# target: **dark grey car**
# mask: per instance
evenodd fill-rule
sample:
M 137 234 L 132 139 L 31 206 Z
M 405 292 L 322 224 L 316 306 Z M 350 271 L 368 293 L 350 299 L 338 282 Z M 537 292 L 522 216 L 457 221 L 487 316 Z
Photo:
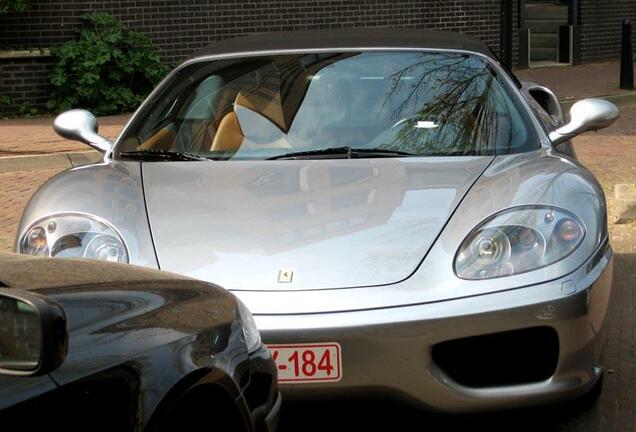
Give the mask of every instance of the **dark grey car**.
M 117 264 L 82 260 L 41 259 L 0 253 L 0 423 L 5 431 L 20 430 L 164 431 L 198 429 L 205 425 L 214 430 L 242 431 L 272 431 L 276 425 L 281 401 L 276 380 L 276 369 L 269 353 L 261 343 L 251 315 L 234 296 L 214 285 L 166 273 Z

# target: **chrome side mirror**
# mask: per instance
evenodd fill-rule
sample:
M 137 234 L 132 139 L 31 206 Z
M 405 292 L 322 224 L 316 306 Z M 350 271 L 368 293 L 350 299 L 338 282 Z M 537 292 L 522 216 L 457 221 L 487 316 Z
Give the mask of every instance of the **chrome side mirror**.
M 97 133 L 98 129 L 97 120 L 93 114 L 86 110 L 80 109 L 73 109 L 59 114 L 54 120 L 53 125 L 53 129 L 61 136 L 68 139 L 82 142 L 103 153 L 109 151 L 112 146 L 112 142 Z
M 582 133 L 593 130 L 597 130 L 608 127 L 618 119 L 620 115 L 618 108 L 612 103 L 603 99 L 597 99 L 592 98 L 581 100 L 575 103 L 570 110 L 570 122 L 549 134 L 549 138 L 554 145 L 562 143 Z
M 13 289 L 4 289 L 0 294 L 0 375 L 17 376 L 37 376 L 49 373 L 57 369 L 63 362 L 67 353 L 68 345 L 68 328 L 66 312 L 61 305 L 49 297 L 41 296 L 31 292 Z

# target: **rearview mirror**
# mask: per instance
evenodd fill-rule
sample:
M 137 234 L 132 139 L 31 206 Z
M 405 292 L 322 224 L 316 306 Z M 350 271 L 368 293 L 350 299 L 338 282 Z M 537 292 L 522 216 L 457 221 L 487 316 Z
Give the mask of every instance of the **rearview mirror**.
M 97 120 L 91 112 L 81 109 L 75 109 L 61 113 L 54 119 L 53 128 L 59 135 L 70 140 L 79 141 L 84 143 L 103 153 L 109 151 L 112 146 L 112 142 L 98 134 L 98 125 Z
M 50 298 L 19 290 L 3 289 L 0 295 L 0 375 L 29 376 L 43 375 L 53 371 L 61 365 L 67 353 L 68 340 L 67 319 L 66 314 L 62 306 Z
M 592 98 L 581 100 L 575 103 L 570 110 L 570 121 L 565 125 L 548 134 L 550 139 L 554 145 L 562 143 L 582 133 L 593 130 L 598 130 L 610 126 L 620 115 L 618 108 L 610 102 L 603 99 L 597 99 Z

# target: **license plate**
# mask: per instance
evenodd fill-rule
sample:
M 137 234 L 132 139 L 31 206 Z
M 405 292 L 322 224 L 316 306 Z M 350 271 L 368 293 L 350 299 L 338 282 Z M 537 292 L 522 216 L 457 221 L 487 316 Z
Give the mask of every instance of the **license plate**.
M 342 367 L 341 348 L 339 344 L 335 343 L 307 344 L 273 344 L 267 345 L 278 368 L 278 382 L 287 384 L 316 382 L 338 382 L 342 377 Z

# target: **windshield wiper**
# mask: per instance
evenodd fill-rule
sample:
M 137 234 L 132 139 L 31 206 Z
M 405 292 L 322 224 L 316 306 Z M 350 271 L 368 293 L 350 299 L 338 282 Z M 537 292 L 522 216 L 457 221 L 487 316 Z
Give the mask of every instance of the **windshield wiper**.
M 379 149 L 371 149 L 355 148 L 351 150 L 352 157 L 361 157 L 359 156 L 368 157 L 389 157 L 412 156 L 420 156 L 416 154 L 403 151 L 377 148 Z
M 294 160 L 297 159 L 323 159 L 342 158 L 377 157 L 389 157 L 412 156 L 416 156 L 418 155 L 406 152 L 383 149 L 369 149 L 345 147 L 337 147 L 333 148 L 329 148 L 316 150 L 293 152 L 266 158 L 267 160 L 288 159 Z
M 145 150 L 139 150 L 120 152 L 118 155 L 123 158 L 136 160 L 149 161 L 200 161 L 209 160 L 209 159 L 192 153 L 184 152 L 179 152 L 167 150 L 151 149 L 147 149 Z

